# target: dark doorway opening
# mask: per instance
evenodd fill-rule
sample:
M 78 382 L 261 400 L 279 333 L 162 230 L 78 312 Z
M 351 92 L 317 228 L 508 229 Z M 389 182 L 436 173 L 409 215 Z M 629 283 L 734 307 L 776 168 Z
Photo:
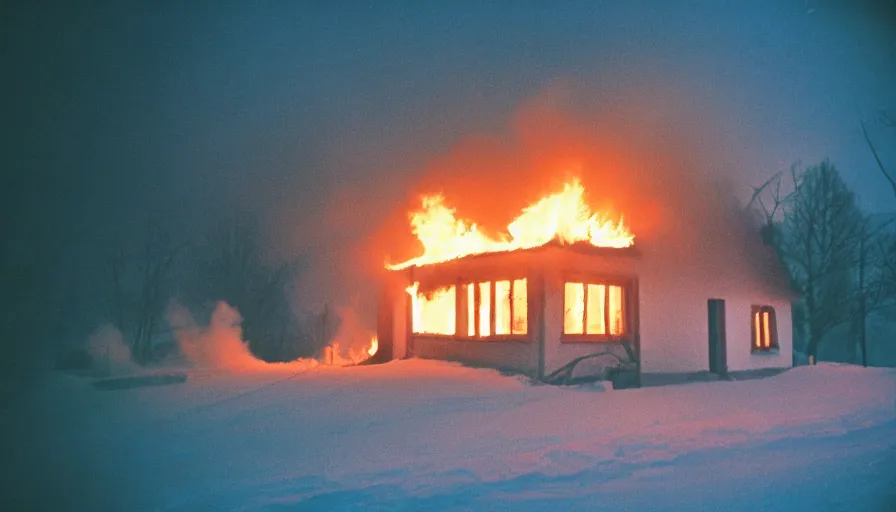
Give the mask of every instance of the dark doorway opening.
M 709 371 L 720 376 L 727 376 L 727 369 L 726 338 L 725 329 L 725 302 L 721 299 L 709 299 L 708 304 L 709 360 Z

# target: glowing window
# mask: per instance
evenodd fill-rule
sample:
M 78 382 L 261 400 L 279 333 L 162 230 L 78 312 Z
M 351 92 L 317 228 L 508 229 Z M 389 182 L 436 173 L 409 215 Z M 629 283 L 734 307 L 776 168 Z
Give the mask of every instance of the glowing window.
M 775 314 L 774 308 L 770 306 L 753 305 L 751 309 L 751 327 L 752 337 L 751 346 L 752 352 L 765 352 L 778 349 L 777 330 Z
M 582 335 L 586 338 L 594 336 L 609 339 L 616 339 L 627 335 L 627 322 L 625 300 L 625 288 L 620 285 L 596 282 L 592 283 L 576 282 L 566 282 L 564 286 L 564 304 L 563 335 Z
M 513 282 L 510 299 L 512 320 L 511 333 L 516 334 L 523 335 L 527 334 L 528 328 L 528 297 L 527 292 L 526 279 L 518 279 Z
M 456 291 L 455 286 L 444 287 L 427 293 L 419 292 L 417 283 L 406 290 L 411 295 L 412 307 L 412 329 L 414 333 L 453 335 L 456 329 Z
M 461 329 L 469 337 L 515 336 L 526 335 L 528 331 L 528 299 L 526 279 L 481 282 L 461 285 L 461 301 L 458 306 Z
M 479 336 L 489 336 L 491 333 L 491 319 L 490 315 L 492 303 L 491 296 L 491 282 L 483 282 L 478 283 L 479 295 Z
M 511 281 L 497 281 L 495 284 L 495 335 L 507 335 L 511 333 L 511 325 L 512 321 L 511 316 Z
M 467 328 L 467 335 L 472 337 L 476 335 L 476 318 L 475 311 L 476 313 L 475 296 L 475 288 L 471 283 L 463 286 L 466 291 L 466 308 L 465 308 Z

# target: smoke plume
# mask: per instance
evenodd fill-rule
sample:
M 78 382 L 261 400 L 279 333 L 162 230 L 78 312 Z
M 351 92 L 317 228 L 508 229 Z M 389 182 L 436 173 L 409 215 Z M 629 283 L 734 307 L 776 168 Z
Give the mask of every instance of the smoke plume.
M 200 326 L 187 308 L 176 302 L 172 302 L 167 311 L 167 320 L 174 331 L 180 350 L 187 359 L 196 366 L 233 369 L 256 369 L 264 367 L 268 364 L 257 359 L 252 355 L 246 342 L 242 339 L 241 316 L 238 311 L 222 301 L 217 303 L 207 326 Z
M 105 376 L 116 376 L 131 373 L 138 367 L 132 360 L 130 349 L 124 342 L 121 332 L 111 324 L 105 324 L 95 330 L 88 338 L 87 349 L 93 360 L 95 369 Z

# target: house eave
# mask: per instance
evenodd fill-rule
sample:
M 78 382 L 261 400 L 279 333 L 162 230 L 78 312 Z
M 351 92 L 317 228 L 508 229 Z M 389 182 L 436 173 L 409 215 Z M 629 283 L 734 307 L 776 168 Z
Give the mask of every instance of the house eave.
M 476 261 L 500 258 L 512 254 L 533 254 L 559 248 L 565 250 L 581 254 L 604 257 L 616 257 L 641 258 L 641 252 L 637 246 L 632 246 L 621 248 L 595 246 L 587 242 L 579 242 L 572 244 L 566 244 L 555 240 L 539 246 L 527 249 L 520 249 L 512 251 L 488 252 L 469 255 L 445 261 L 420 265 L 414 265 L 400 269 L 392 270 L 392 272 L 406 271 L 410 269 L 433 268 L 437 266 L 461 262 Z

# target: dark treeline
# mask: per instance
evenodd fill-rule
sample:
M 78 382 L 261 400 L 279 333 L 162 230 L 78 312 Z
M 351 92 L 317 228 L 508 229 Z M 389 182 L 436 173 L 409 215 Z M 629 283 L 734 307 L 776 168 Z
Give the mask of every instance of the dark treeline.
M 301 311 L 295 303 L 295 283 L 306 268 L 302 257 L 274 264 L 266 260 L 259 224 L 251 220 L 229 218 L 199 237 L 180 241 L 158 221 L 148 219 L 143 230 L 131 233 L 127 239 L 115 239 L 109 246 L 106 272 L 103 279 L 107 293 L 103 300 L 106 320 L 119 330 L 136 364 L 148 364 L 170 356 L 176 349 L 175 332 L 180 326 L 170 324 L 168 312 L 173 305 L 187 308 L 199 325 L 208 324 L 212 312 L 220 300 L 239 311 L 243 336 L 254 356 L 271 363 L 313 356 L 335 335 L 339 321 L 337 314 L 328 308 L 318 312 Z

